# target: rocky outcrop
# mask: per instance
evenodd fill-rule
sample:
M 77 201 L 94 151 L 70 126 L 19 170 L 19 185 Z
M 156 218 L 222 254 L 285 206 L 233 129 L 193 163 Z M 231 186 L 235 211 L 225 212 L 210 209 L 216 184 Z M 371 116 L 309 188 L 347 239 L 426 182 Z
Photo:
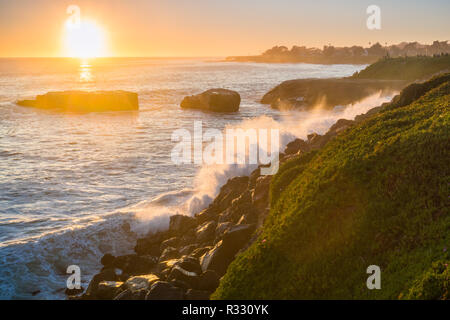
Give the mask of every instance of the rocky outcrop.
M 332 108 L 339 105 L 349 105 L 360 101 L 367 97 L 380 91 L 386 95 L 401 90 L 405 85 L 406 81 L 386 80 L 354 79 L 346 78 L 336 78 L 334 79 L 299 79 L 286 81 L 277 86 L 267 93 L 262 98 L 261 103 L 266 104 L 270 104 L 272 108 L 281 109 L 286 109 L 311 108 L 316 106 L 320 106 L 324 108 Z
M 221 112 L 234 112 L 238 111 L 241 99 L 239 94 L 235 91 L 224 89 L 211 89 L 199 94 L 185 97 L 181 103 L 181 108 L 198 109 L 206 111 Z
M 17 102 L 18 105 L 26 107 L 31 107 L 66 112 L 93 112 L 116 111 L 124 111 L 139 110 L 138 96 L 136 93 L 119 90 L 117 91 L 95 91 L 91 92 L 85 91 L 71 91 L 51 92 L 41 95 L 36 96 L 35 100 L 21 100 Z

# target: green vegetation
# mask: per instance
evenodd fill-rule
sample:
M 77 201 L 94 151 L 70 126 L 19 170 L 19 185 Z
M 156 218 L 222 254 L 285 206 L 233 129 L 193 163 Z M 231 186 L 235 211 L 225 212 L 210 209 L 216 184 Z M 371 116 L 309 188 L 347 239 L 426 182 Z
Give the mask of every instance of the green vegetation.
M 450 55 L 446 54 L 432 57 L 426 56 L 387 58 L 383 58 L 372 64 L 363 70 L 354 74 L 351 78 L 368 79 L 402 80 L 414 80 L 428 77 L 442 70 L 450 70 Z
M 317 151 L 301 156 L 284 164 L 271 183 L 271 210 L 258 240 L 232 263 L 212 298 L 219 299 L 419 299 L 448 299 L 450 253 L 447 247 L 450 243 L 449 189 L 450 111 L 450 80 L 436 80 L 424 84 L 428 91 L 416 96 L 414 101 L 405 105 L 392 103 L 373 116 L 351 127 Z M 381 290 L 368 290 L 366 286 L 366 268 L 373 264 L 381 267 Z M 408 97 L 400 96 L 400 101 L 408 101 Z M 411 92 L 406 90 L 401 95 Z

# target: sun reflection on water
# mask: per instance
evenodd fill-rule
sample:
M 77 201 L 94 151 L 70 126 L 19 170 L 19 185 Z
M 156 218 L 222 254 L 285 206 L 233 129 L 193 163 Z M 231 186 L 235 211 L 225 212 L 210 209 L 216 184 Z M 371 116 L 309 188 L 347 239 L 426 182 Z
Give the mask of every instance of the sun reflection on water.
M 81 60 L 79 68 L 80 78 L 79 76 L 79 81 L 82 82 L 92 82 L 94 81 L 91 70 L 92 69 L 92 65 L 90 64 L 88 60 Z

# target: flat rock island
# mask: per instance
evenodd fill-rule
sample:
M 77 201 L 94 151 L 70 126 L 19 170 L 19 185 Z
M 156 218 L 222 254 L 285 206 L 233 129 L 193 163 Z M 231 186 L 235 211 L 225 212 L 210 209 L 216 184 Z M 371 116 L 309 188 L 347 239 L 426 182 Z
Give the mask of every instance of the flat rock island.
M 139 110 L 138 96 L 137 93 L 119 90 L 115 91 L 67 91 L 51 92 L 41 95 L 37 95 L 34 100 L 21 100 L 17 102 L 18 105 L 26 107 L 30 107 L 67 112 L 94 112 L 117 111 L 124 111 Z

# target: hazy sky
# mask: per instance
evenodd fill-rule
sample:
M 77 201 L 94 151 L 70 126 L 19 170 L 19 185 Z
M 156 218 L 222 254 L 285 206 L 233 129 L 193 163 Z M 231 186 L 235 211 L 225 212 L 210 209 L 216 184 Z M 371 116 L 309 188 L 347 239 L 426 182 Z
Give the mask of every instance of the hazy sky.
M 450 0 L 399 0 L 395 1 L 375 0 L 368 1 L 360 0 L 316 0 L 312 1 L 292 0 L 85 0 L 0 0 L 0 56 L 59 56 L 63 54 L 63 39 L 64 23 L 68 17 L 65 9 L 73 3 L 81 8 L 81 18 L 88 18 L 100 25 L 107 35 L 108 53 L 114 56 L 219 56 L 257 54 L 275 45 L 302 45 L 320 47 L 329 43 L 337 46 L 352 45 L 365 45 L 376 42 L 392 44 L 404 41 L 417 41 L 430 44 L 433 40 L 450 40 Z M 381 30 L 369 31 L 366 26 L 366 8 L 373 3 L 381 8 Z

